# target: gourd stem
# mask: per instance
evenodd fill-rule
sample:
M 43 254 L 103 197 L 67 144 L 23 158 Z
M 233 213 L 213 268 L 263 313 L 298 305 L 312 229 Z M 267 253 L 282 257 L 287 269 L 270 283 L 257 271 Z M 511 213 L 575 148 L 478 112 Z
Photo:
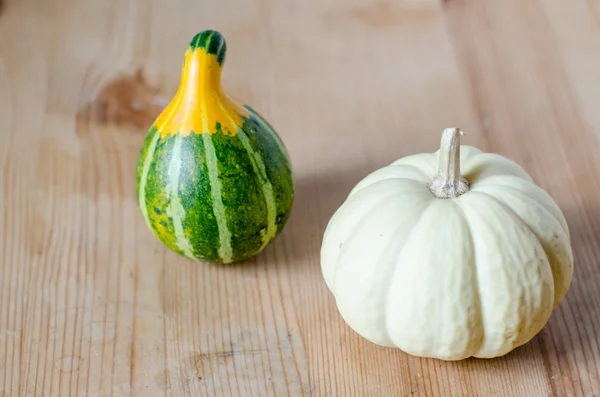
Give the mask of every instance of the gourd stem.
M 464 133 L 458 128 L 446 128 L 442 135 L 439 153 L 439 159 L 438 174 L 432 181 L 429 187 L 431 192 L 438 198 L 446 199 L 451 198 L 455 198 L 467 192 L 469 188 L 467 180 L 460 174 L 460 137 Z

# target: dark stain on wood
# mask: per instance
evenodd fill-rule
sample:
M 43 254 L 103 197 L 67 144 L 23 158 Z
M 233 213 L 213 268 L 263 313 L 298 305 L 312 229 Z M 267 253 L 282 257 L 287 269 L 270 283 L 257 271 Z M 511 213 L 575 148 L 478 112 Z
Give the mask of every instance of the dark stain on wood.
M 240 355 L 242 352 L 230 350 L 226 350 L 228 351 L 214 352 L 216 353 L 201 354 L 199 357 L 203 359 L 218 358 L 225 358 L 232 357 L 235 355 Z
M 142 70 L 136 70 L 133 74 L 117 76 L 102 88 L 92 100 L 81 105 L 76 114 L 75 125 L 75 133 L 79 141 L 71 146 L 78 149 L 66 150 L 53 139 L 45 138 L 39 149 L 39 164 L 37 176 L 38 186 L 47 193 L 65 191 L 72 193 L 80 193 L 90 197 L 98 197 L 104 195 L 116 197 L 135 197 L 135 169 L 139 152 L 146 134 L 156 118 L 168 103 L 168 96 L 163 95 L 164 90 L 148 82 Z M 85 170 L 85 174 L 75 182 L 68 171 L 74 169 Z M 69 123 L 65 122 L 63 128 L 70 128 Z
M 121 127 L 126 129 L 145 133 L 168 103 L 168 99 L 162 95 L 157 87 L 152 87 L 147 81 L 142 70 L 138 70 L 132 75 L 120 75 L 102 88 L 94 100 L 88 103 L 80 109 L 77 115 L 78 120 L 82 119 L 90 123 L 97 123 Z
M 226 359 L 239 356 L 252 355 L 256 355 L 264 353 L 272 353 L 272 349 L 267 348 L 263 348 L 246 350 L 238 350 L 234 348 L 215 352 L 203 353 L 196 355 L 191 358 L 194 365 L 196 369 L 196 374 L 200 376 L 206 372 L 204 365 L 207 362 L 214 360 Z

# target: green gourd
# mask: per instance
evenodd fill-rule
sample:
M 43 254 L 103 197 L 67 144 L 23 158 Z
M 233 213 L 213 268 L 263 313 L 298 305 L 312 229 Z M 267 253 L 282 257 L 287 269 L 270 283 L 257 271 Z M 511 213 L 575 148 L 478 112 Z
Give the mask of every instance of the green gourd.
M 219 32 L 208 30 L 195 35 L 185 53 L 180 86 L 174 97 L 151 126 L 141 149 L 136 170 L 137 199 L 144 220 L 156 237 L 172 250 L 191 259 L 219 263 L 229 263 L 249 258 L 259 253 L 280 234 L 290 216 L 294 195 L 294 186 L 291 160 L 284 144 L 274 129 L 251 107 L 237 103 L 222 89 L 221 76 L 226 50 L 226 41 Z

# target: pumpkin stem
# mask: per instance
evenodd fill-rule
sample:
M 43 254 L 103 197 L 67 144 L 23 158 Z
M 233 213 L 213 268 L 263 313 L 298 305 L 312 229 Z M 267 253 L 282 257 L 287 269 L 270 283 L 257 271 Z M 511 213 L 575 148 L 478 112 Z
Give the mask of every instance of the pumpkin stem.
M 439 159 L 438 174 L 432 181 L 429 188 L 436 197 L 444 199 L 455 198 L 469 191 L 468 182 L 460 173 L 460 136 L 465 134 L 458 128 L 446 128 L 442 135 L 439 153 Z

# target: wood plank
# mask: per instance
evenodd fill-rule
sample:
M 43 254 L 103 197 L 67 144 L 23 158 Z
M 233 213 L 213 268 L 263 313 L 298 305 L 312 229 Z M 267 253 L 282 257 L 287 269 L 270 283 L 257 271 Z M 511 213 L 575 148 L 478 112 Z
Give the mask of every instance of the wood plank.
M 597 171 L 600 167 L 597 139 L 585 119 L 584 111 L 599 101 L 589 95 L 583 98 L 587 106 L 580 109 L 576 89 L 585 95 L 583 88 L 600 78 L 600 70 L 592 68 L 585 70 L 581 65 L 594 56 L 580 56 L 579 61 L 571 60 L 566 67 L 558 47 L 554 29 L 567 30 L 557 16 L 573 15 L 581 6 L 580 2 L 551 4 L 555 18 L 549 19 L 541 3 L 510 0 L 501 2 L 485 1 L 457 1 L 446 3 L 448 23 L 463 70 L 471 89 L 471 95 L 489 148 L 514 159 L 524 165 L 538 183 L 554 197 L 563 210 L 571 229 L 576 268 L 574 280 L 564 303 L 556 310 L 549 324 L 532 343 L 533 351 L 526 356 L 517 351 L 515 356 L 521 356 L 518 366 L 507 368 L 513 388 L 515 376 L 529 370 L 530 376 L 522 379 L 522 388 L 535 377 L 545 384 L 548 393 L 554 395 L 587 396 L 600 394 L 598 330 L 600 326 L 600 295 L 595 292 L 600 276 L 596 269 L 596 259 L 600 253 L 598 242 L 598 213 L 596 204 L 600 183 Z M 568 29 L 579 33 L 581 37 L 594 37 L 585 32 L 587 19 L 581 15 L 572 19 Z M 577 67 L 577 88 L 568 76 Z M 525 367 L 540 363 L 544 366 L 533 372 Z M 495 387 L 502 389 L 502 384 L 496 382 Z M 537 358 L 531 363 L 531 354 Z M 596 123 L 600 120 L 587 119 Z
M 565 72 L 573 88 L 573 93 L 585 122 L 587 129 L 597 137 L 600 137 L 600 113 L 596 111 L 600 92 L 600 52 L 597 47 L 600 36 L 600 2 L 596 1 L 580 0 L 573 1 L 567 4 L 558 0 L 541 0 L 542 7 L 547 17 L 555 39 L 558 52 L 564 65 Z
M 598 134 L 593 83 L 598 69 L 582 67 L 597 35 L 583 23 L 572 33 L 559 16 L 563 8 L 558 1 L 384 1 L 345 2 L 333 0 L 306 5 L 293 0 L 192 1 L 92 0 L 5 0 L 0 13 L 0 117 L 2 128 L 0 188 L 0 396 L 497 396 L 600 395 L 598 338 L 600 299 L 594 288 L 600 280 L 593 258 L 600 255 L 596 229 L 598 186 Z M 499 152 L 520 162 L 565 210 L 573 235 L 577 269 L 572 289 L 543 332 L 532 342 L 501 359 L 445 362 L 417 358 L 364 341 L 343 322 L 320 274 L 319 251 L 324 226 L 353 185 L 369 172 L 407 154 L 436 150 L 443 127 L 459 126 L 468 133 L 464 143 Z M 134 174 L 139 149 L 149 125 L 177 88 L 183 51 L 192 35 L 208 27 L 222 31 L 229 45 L 223 82 L 230 93 L 257 108 L 277 129 L 289 148 L 296 176 L 297 194 L 292 215 L 283 235 L 262 254 L 246 263 L 225 267 L 191 262 L 167 250 L 145 227 L 135 201 Z M 572 24 L 591 21 L 579 2 L 567 15 Z M 576 38 L 585 39 L 577 53 L 568 43 Z
M 1 328 L 4 332 L 2 386 L 7 395 L 20 395 L 23 390 L 34 395 L 296 395 L 395 394 L 438 390 L 451 380 L 438 379 L 419 360 L 368 344 L 349 330 L 339 316 L 321 278 L 318 263 L 320 237 L 329 216 L 352 185 L 371 170 L 407 153 L 436 146 L 441 128 L 458 120 L 468 131 L 471 115 L 462 94 L 438 3 L 404 3 L 395 7 L 377 2 L 341 8 L 333 2 L 314 9 L 298 8 L 294 2 L 264 4 L 246 3 L 254 12 L 223 12 L 232 5 L 212 1 L 193 8 L 190 1 L 144 7 L 137 1 L 75 2 L 63 0 L 53 9 L 30 1 L 8 2 L 1 20 L 3 72 L 2 109 L 10 109 L 9 145 L 3 157 L 9 172 L 3 176 L 3 237 L 16 228 L 20 235 L 3 241 L 3 315 Z M 187 41 L 198 29 L 217 26 L 228 37 L 229 49 L 224 82 L 231 92 L 257 107 L 279 130 L 290 149 L 297 173 L 298 194 L 293 217 L 279 241 L 249 264 L 224 268 L 191 263 L 166 250 L 146 229 L 138 215 L 133 191 L 133 169 L 145 131 L 162 104 L 177 88 L 181 57 Z M 160 20 L 175 22 L 183 28 L 174 30 Z

